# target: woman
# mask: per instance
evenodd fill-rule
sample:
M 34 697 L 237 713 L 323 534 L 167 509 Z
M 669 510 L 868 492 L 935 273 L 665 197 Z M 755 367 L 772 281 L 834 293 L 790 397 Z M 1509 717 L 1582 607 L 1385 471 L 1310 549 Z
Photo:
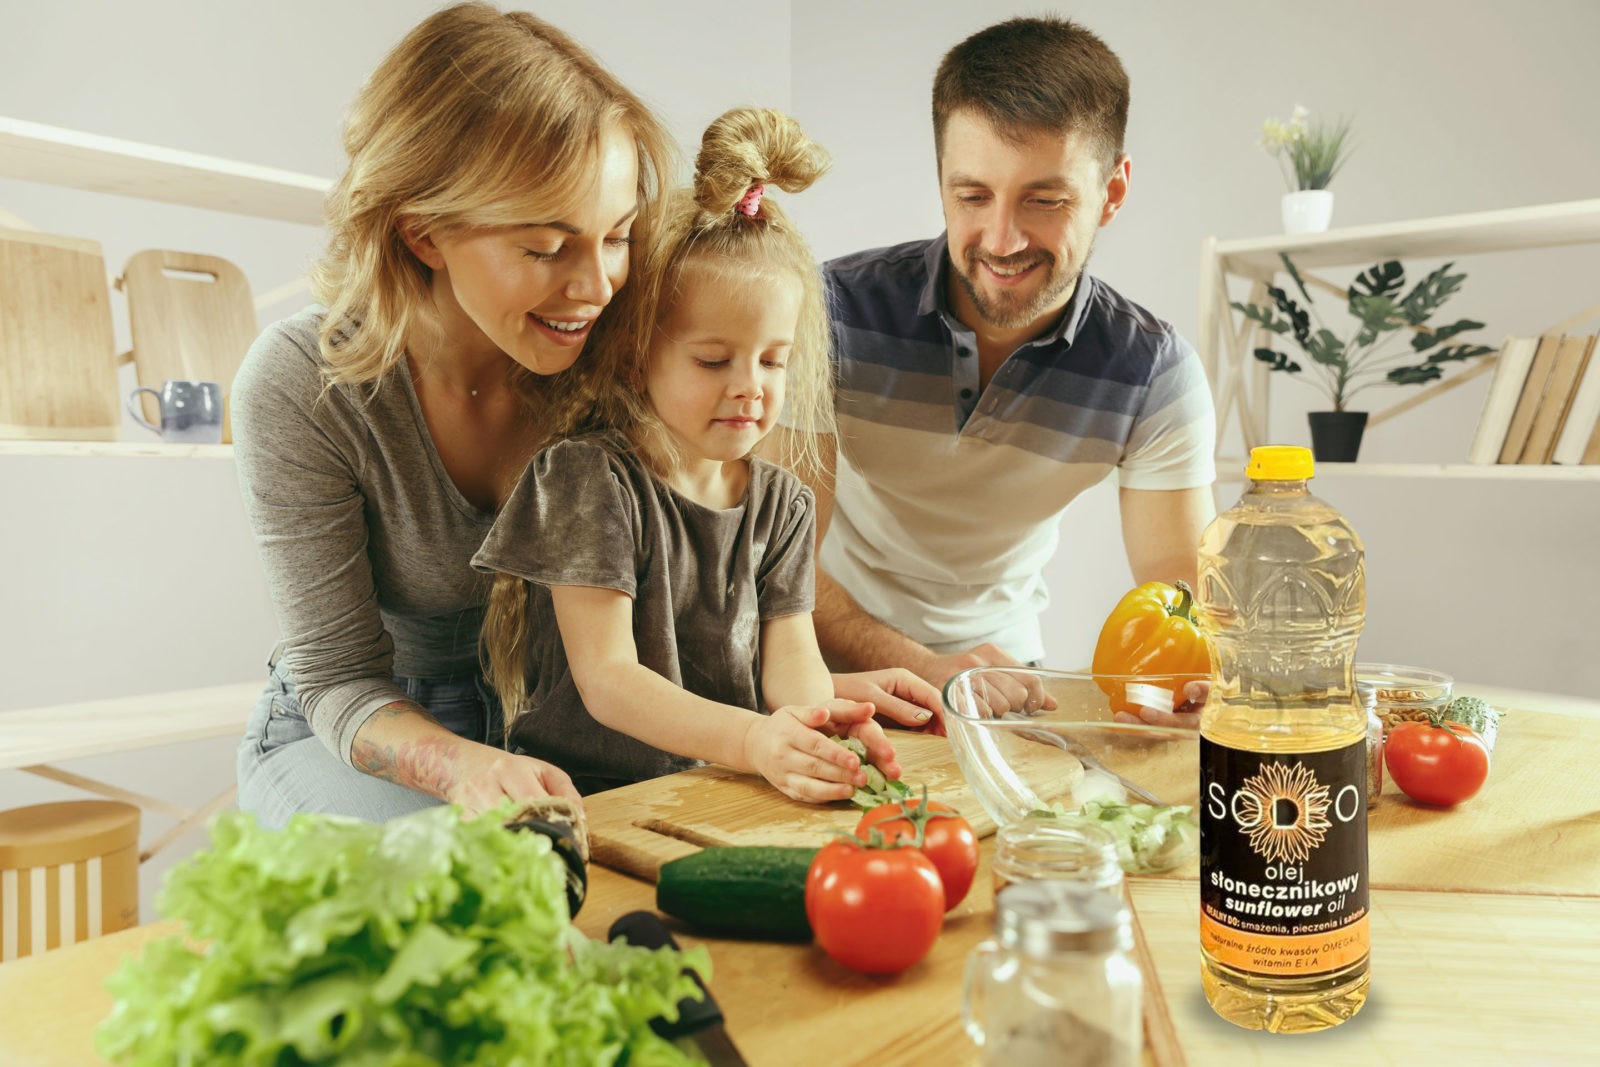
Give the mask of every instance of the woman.
M 352 107 L 344 139 L 349 164 L 329 199 L 330 250 L 312 274 L 317 305 L 268 329 L 252 348 L 233 387 L 235 461 L 283 638 L 239 752 L 240 807 L 277 826 L 297 811 L 325 811 L 379 821 L 444 801 L 476 813 L 507 797 L 578 794 L 565 774 L 548 763 L 504 750 L 500 709 L 480 676 L 476 645 L 490 583 L 467 565 L 522 468 L 540 444 L 564 432 L 589 405 L 581 353 L 628 274 L 631 243 L 650 241 L 673 162 L 670 141 L 646 107 L 569 37 L 532 15 L 473 2 L 442 10 L 416 27 L 379 65 Z M 839 695 L 871 700 L 895 719 L 923 721 L 907 697 L 931 707 L 935 695 L 900 672 L 838 678 Z

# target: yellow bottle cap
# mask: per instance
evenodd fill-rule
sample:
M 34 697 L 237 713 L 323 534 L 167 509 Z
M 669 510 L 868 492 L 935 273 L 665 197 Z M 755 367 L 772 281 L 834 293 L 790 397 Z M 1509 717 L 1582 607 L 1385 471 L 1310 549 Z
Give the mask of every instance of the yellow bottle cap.
M 1309 449 L 1298 446 L 1260 446 L 1252 449 L 1246 471 L 1247 477 L 1254 480 L 1286 481 L 1311 479 L 1314 475 L 1314 465 L 1313 454 Z

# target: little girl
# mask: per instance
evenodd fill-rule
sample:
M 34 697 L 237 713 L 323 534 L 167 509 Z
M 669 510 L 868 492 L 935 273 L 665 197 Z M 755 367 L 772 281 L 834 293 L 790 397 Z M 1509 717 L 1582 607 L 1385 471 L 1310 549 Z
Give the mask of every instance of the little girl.
M 693 188 L 674 195 L 657 247 L 649 249 L 590 366 L 591 433 L 555 444 L 534 458 L 472 563 L 496 574 L 483 638 L 490 676 L 505 709 L 524 709 L 508 727 L 508 744 L 564 768 L 584 794 L 662 775 L 708 761 L 759 773 L 788 796 L 817 803 L 847 798 L 867 778 L 856 757 L 827 735 L 855 735 L 891 779 L 900 771 L 869 703 L 837 700 L 812 627 L 814 500 L 794 474 L 750 454 L 785 411 L 790 440 L 811 441 L 831 430 L 829 336 L 818 267 L 799 233 L 765 194 L 768 185 L 799 193 L 824 172 L 829 159 L 788 116 L 772 110 L 736 109 L 714 121 L 703 137 Z M 790 465 L 816 464 L 816 455 L 796 455 Z

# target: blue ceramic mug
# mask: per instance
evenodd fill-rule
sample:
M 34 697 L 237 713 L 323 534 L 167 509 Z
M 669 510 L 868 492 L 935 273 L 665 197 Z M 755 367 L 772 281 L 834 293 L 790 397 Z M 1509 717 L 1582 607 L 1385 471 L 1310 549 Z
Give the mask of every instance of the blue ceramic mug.
M 127 408 L 134 419 L 169 443 L 214 444 L 221 442 L 224 414 L 221 387 L 215 381 L 167 380 L 160 391 L 142 386 L 129 393 Z M 149 393 L 157 399 L 160 413 L 160 426 L 148 422 L 140 413 L 138 399 L 140 393 Z

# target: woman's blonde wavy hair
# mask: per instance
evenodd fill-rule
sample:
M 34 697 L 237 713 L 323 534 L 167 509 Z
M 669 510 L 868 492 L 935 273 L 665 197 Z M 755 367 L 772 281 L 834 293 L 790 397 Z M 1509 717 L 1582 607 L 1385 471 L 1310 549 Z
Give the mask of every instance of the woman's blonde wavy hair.
M 741 108 L 727 111 L 710 125 L 702 139 L 693 186 L 670 194 L 658 238 L 636 258 L 629 284 L 602 318 L 605 334 L 593 336 L 579 375 L 575 376 L 587 415 L 571 428 L 576 432 L 620 432 L 659 475 L 667 476 L 681 462 L 674 440 L 642 391 L 655 337 L 683 286 L 711 284 L 724 289 L 794 277 L 802 284 L 802 299 L 794 346 L 787 363 L 783 422 L 790 432 L 779 435 L 779 461 L 805 478 L 822 470 L 819 439 L 833 433 L 833 387 L 830 332 L 820 268 L 800 232 L 771 197 L 763 196 L 753 217 L 734 209 L 756 183 L 795 194 L 811 186 L 830 166 L 831 159 L 790 116 L 773 109 Z M 526 701 L 527 587 L 522 578 L 503 573 L 495 577 L 482 639 L 489 678 L 505 709 L 507 732 Z
M 406 246 L 399 230 L 403 221 L 420 236 L 562 215 L 595 167 L 604 131 L 620 128 L 637 144 L 639 213 L 631 235 L 647 247 L 659 225 L 661 202 L 677 159 L 672 141 L 646 106 L 569 36 L 533 15 L 473 1 L 442 9 L 415 27 L 383 60 L 362 88 L 348 115 L 343 140 L 349 164 L 327 198 L 328 250 L 312 271 L 312 296 L 328 308 L 319 337 L 331 384 L 376 384 L 403 359 L 409 340 L 441 330 L 430 289 L 432 273 Z M 560 374 L 544 380 L 508 359 L 510 382 L 521 397 L 555 422 L 546 428 L 559 433 L 575 418 L 570 404 L 552 398 L 575 387 Z

